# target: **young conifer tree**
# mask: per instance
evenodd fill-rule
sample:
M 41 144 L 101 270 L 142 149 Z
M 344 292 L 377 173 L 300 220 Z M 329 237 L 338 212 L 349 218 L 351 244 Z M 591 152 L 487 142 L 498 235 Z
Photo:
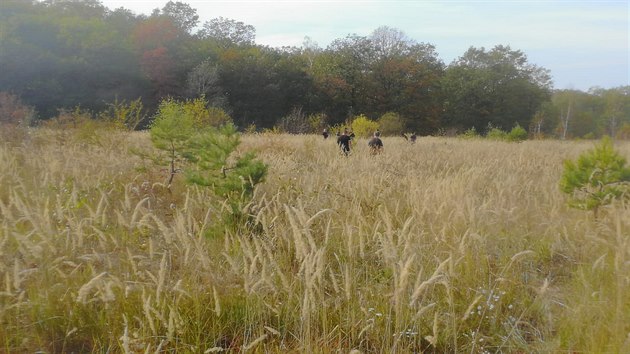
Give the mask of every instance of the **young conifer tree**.
M 600 207 L 620 198 L 630 198 L 630 168 L 625 166 L 626 160 L 614 150 L 611 139 L 606 137 L 593 149 L 587 151 L 578 157 L 577 161 L 566 160 L 563 164 L 565 168 L 560 183 L 560 187 L 563 192 L 569 194 L 569 206 L 584 210 L 593 210 L 596 219 Z
M 156 161 L 160 164 L 168 164 L 170 168 L 167 186 L 170 188 L 176 173 L 180 171 L 176 164 L 185 160 L 189 156 L 190 142 L 192 138 L 197 132 L 195 128 L 195 121 L 193 116 L 185 112 L 183 104 L 173 100 L 169 99 L 161 102 L 157 113 L 150 129 L 150 134 L 151 140 L 154 146 L 166 154 L 163 158 Z
M 225 199 L 230 207 L 232 214 L 240 214 L 242 207 L 251 199 L 255 186 L 263 181 L 267 172 L 267 166 L 256 158 L 251 152 L 238 157 L 234 152 L 240 143 L 240 136 L 231 121 L 223 122 L 217 127 L 209 123 L 212 119 L 211 115 L 216 114 L 216 109 L 207 108 L 196 100 L 183 102 L 172 100 L 165 100 L 161 104 L 150 130 L 151 139 L 155 147 L 166 154 L 166 162 L 170 167 L 169 187 L 178 172 L 183 172 L 187 183 L 210 187 L 214 194 Z

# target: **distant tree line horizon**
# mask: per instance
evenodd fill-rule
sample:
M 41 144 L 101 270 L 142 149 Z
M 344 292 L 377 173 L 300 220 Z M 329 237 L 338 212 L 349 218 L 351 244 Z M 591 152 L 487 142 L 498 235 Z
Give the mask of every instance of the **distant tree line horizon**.
M 439 58 L 434 45 L 413 40 L 395 28 L 379 27 L 368 36 L 349 35 L 335 40 L 324 49 L 306 37 L 302 47 L 273 48 L 255 43 L 256 31 L 252 25 L 220 17 L 201 23 L 197 11 L 185 3 L 170 1 L 150 15 L 136 14 L 125 8 L 110 10 L 98 0 L 4 0 L 0 6 L 0 93 L 12 95 L 35 110 L 38 119 L 44 120 L 57 116 L 60 111 L 77 107 L 94 112 L 104 111 L 114 103 L 141 100 L 149 115 L 154 114 L 161 101 L 168 98 L 183 100 L 202 98 L 211 106 L 225 110 L 239 128 L 269 129 L 284 125 L 293 114 L 317 115 L 324 126 L 340 125 L 358 115 L 374 120 L 395 116 L 402 130 L 428 134 L 450 130 L 461 131 L 474 128 L 481 132 L 490 127 L 508 130 L 517 125 L 528 129 L 530 133 L 563 138 L 608 135 L 630 136 L 630 86 L 604 89 L 594 88 L 588 91 L 554 89 L 549 70 L 531 63 L 522 51 L 499 44 L 490 49 L 471 47 L 448 66 Z

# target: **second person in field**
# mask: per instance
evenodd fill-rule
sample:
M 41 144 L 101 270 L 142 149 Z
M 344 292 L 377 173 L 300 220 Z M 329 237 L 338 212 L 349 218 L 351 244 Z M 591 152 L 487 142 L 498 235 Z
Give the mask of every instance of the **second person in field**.
M 383 150 L 383 143 L 381 139 L 380 138 L 380 131 L 377 130 L 373 135 L 371 139 L 368 141 L 368 145 L 370 149 L 370 153 L 371 155 L 375 155 L 379 154 L 384 151 Z

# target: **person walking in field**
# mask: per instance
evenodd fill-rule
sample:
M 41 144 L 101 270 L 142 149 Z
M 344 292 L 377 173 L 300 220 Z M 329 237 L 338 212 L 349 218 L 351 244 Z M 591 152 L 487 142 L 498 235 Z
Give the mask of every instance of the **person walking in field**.
M 350 152 L 351 142 L 351 138 L 348 134 L 348 130 L 344 128 L 344 132 L 337 139 L 337 144 L 338 144 L 340 148 L 342 153 L 347 157 Z
M 380 131 L 377 130 L 374 134 L 372 138 L 368 141 L 368 145 L 370 149 L 370 154 L 373 155 L 377 155 L 383 152 L 383 143 L 381 139 L 380 138 Z

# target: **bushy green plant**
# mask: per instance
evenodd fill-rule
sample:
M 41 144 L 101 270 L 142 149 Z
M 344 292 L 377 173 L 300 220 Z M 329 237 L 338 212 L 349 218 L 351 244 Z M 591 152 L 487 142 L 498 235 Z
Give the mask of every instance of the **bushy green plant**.
M 507 138 L 507 133 L 499 128 L 493 127 L 488 130 L 486 137 L 487 138 L 491 140 L 506 140 Z
M 479 138 L 479 134 L 474 127 L 471 128 L 465 131 L 457 137 L 459 137 L 465 139 L 470 139 Z
M 564 165 L 564 171 L 560 183 L 560 189 L 569 196 L 568 206 L 584 210 L 592 210 L 597 218 L 598 211 L 601 206 L 608 204 L 615 199 L 630 196 L 630 168 L 625 166 L 626 160 L 614 150 L 611 138 L 605 137 L 594 149 L 587 151 L 578 157 L 577 161 L 565 160 Z
M 284 133 L 284 131 L 280 128 L 281 127 L 275 126 L 271 128 L 263 128 L 262 133 L 268 135 L 278 135 Z
M 256 134 L 257 132 L 257 128 L 255 124 L 253 123 L 252 123 L 245 128 L 244 132 L 247 134 Z
M 92 120 L 92 116 L 91 112 L 83 109 L 79 106 L 78 106 L 71 110 L 67 109 L 60 109 L 57 116 L 42 122 L 41 126 L 48 128 L 58 130 L 66 130 L 78 128 L 84 125 L 88 121 Z
M 331 126 L 329 130 L 330 133 L 335 135 L 344 131 L 345 127 L 345 125 L 343 124 L 336 124 L 332 126 Z
M 404 131 L 405 126 L 403 118 L 398 114 L 394 112 L 388 112 L 379 118 L 378 123 L 380 130 L 383 135 L 398 135 Z
M 222 108 L 216 107 L 208 107 L 207 101 L 203 98 L 198 98 L 186 101 L 182 107 L 184 113 L 193 117 L 196 126 L 202 128 L 208 126 L 218 127 L 232 122 L 231 118 Z
M 518 124 L 508 133 L 507 133 L 506 137 L 508 141 L 518 142 L 526 140 L 528 136 L 528 134 L 526 130 Z
M 56 117 L 50 119 L 42 123 L 42 126 L 55 131 L 55 135 L 61 144 L 65 144 L 72 141 L 84 144 L 97 145 L 101 145 L 103 137 L 109 132 L 113 131 L 117 127 L 116 123 L 109 120 L 99 119 L 95 119 L 91 111 L 83 109 L 79 106 L 71 110 L 61 109 Z
M 378 123 L 368 118 L 364 115 L 360 115 L 355 117 L 352 121 L 351 126 L 353 131 L 357 137 L 370 137 L 379 127 Z
M 320 113 L 316 114 L 312 114 L 308 116 L 309 125 L 311 134 L 312 133 L 318 133 L 328 126 L 328 118 L 326 114 L 324 113 Z
M 124 100 L 120 101 L 117 99 L 112 103 L 108 104 L 108 109 L 101 113 L 100 115 L 102 119 L 113 123 L 117 128 L 132 131 L 136 130 L 145 121 L 147 117 L 141 98 L 135 100 L 128 103 Z

